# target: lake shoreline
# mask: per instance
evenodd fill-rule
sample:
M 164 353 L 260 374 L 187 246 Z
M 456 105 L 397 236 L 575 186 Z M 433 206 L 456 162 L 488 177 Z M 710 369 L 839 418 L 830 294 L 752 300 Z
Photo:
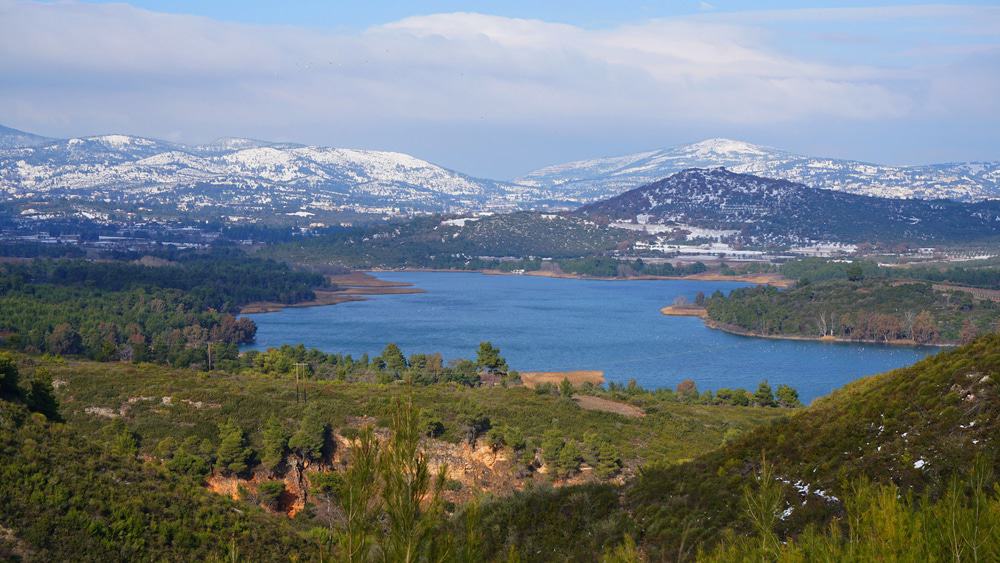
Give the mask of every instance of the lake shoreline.
M 326 276 L 328 281 L 335 285 L 337 289 L 314 289 L 315 299 L 289 304 L 270 302 L 257 302 L 244 305 L 240 310 L 240 314 L 257 314 L 275 312 L 290 308 L 301 308 L 334 305 L 347 302 L 364 301 L 371 295 L 390 295 L 423 293 L 426 291 L 416 287 L 412 284 L 379 279 L 364 272 L 352 272 L 348 274 Z
M 866 339 L 849 339 L 831 336 L 782 335 L 778 334 L 764 334 L 744 329 L 740 327 L 719 322 L 709 318 L 705 308 L 688 306 L 677 306 L 671 305 L 660 309 L 661 314 L 668 316 L 698 317 L 702 320 L 706 327 L 742 337 L 778 340 L 804 341 L 849 344 L 869 344 L 908 347 L 930 347 L 947 348 L 957 346 L 953 343 L 920 343 L 907 339 L 900 339 L 887 341 Z
M 542 270 L 520 273 L 491 269 L 468 270 L 423 268 L 404 268 L 400 269 L 377 269 L 352 271 L 347 274 L 327 275 L 327 279 L 339 288 L 331 290 L 319 288 L 314 290 L 315 299 L 289 304 L 274 302 L 253 302 L 241 307 L 239 314 L 260 314 L 280 311 L 289 308 L 319 307 L 366 300 L 368 295 L 391 295 L 424 293 L 425 291 L 410 284 L 379 279 L 372 274 L 400 272 L 471 273 L 495 276 L 526 276 L 556 279 L 569 279 L 599 281 L 711 281 L 752 283 L 782 288 L 789 287 L 794 282 L 778 274 L 755 274 L 730 276 L 709 272 L 684 276 L 669 276 L 647 275 L 619 277 L 590 276 L 586 275 Z
M 450 269 L 420 268 L 402 268 L 400 269 L 374 269 L 366 271 L 374 273 L 411 272 L 462 273 L 479 273 L 484 275 L 507 276 L 519 276 L 600 281 L 661 281 L 665 280 L 684 281 L 708 281 L 753 283 L 761 285 L 770 285 L 783 288 L 792 286 L 795 282 L 778 274 L 752 274 L 731 276 L 710 272 L 681 276 L 644 275 L 621 277 L 596 276 L 544 270 L 530 271 L 519 273 L 493 269 L 476 269 L 472 270 Z
M 427 291 L 422 295 L 370 298 L 367 302 L 341 307 L 315 308 L 246 316 L 257 324 L 256 342 L 239 347 L 242 351 L 273 348 L 297 343 L 329 353 L 378 356 L 391 341 L 407 354 L 440 353 L 444 361 L 474 357 L 480 342 L 491 341 L 511 367 L 521 372 L 550 371 L 549 382 L 559 386 L 565 378 L 573 383 L 577 372 L 603 372 L 605 380 L 624 384 L 633 379 L 645 389 L 672 388 L 681 380 L 693 379 L 701 390 L 729 387 L 755 388 L 762 378 L 795 386 L 805 402 L 861 376 L 912 364 L 937 350 L 933 348 L 874 346 L 827 346 L 790 342 L 778 346 L 766 340 L 735 337 L 685 321 L 671 322 L 655 312 L 662 306 L 671 304 L 677 294 L 688 298 L 693 306 L 695 293 L 728 292 L 747 283 L 672 280 L 617 284 L 550 280 L 513 275 L 491 276 L 470 272 L 465 275 L 399 271 L 385 274 L 370 273 L 384 282 L 407 282 Z

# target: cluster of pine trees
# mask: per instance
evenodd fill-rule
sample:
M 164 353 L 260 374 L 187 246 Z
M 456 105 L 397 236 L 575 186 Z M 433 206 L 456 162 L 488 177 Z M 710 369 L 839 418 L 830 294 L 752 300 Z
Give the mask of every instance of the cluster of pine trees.
M 825 337 L 884 342 L 907 340 L 922 344 L 955 343 L 968 343 L 980 335 L 994 331 L 1000 321 L 1000 305 L 990 300 L 977 300 L 969 293 L 961 291 L 938 291 L 927 282 L 898 282 L 882 279 L 832 280 L 820 282 L 801 282 L 787 291 L 769 287 L 737 288 L 726 297 L 718 291 L 704 301 L 710 320 L 756 334 Z
M 475 360 L 458 358 L 445 362 L 440 353 L 412 354 L 407 357 L 395 343 L 388 343 L 380 355 L 373 357 L 364 354 L 358 358 L 338 353 L 326 353 L 316 349 L 308 349 L 303 345 L 284 345 L 264 351 L 248 351 L 234 359 L 221 361 L 217 366 L 232 371 L 246 370 L 269 375 L 297 375 L 317 379 L 334 379 L 344 381 L 386 383 L 397 381 L 405 381 L 421 385 L 452 382 L 469 386 L 479 386 L 483 381 L 483 376 L 492 378 L 492 382 L 517 382 L 517 373 L 510 370 L 499 350 L 489 342 L 481 342 Z
M 257 328 L 251 320 L 234 316 L 241 304 L 262 300 L 290 303 L 313 297 L 312 288 L 324 284 L 322 276 L 294 271 L 282 264 L 251 258 L 224 249 L 208 253 L 182 255 L 177 261 L 154 266 L 119 261 L 41 260 L 0 266 L 0 336 L 7 344 L 23 351 L 85 356 L 94 360 L 152 361 L 184 366 L 237 359 L 237 345 L 253 341 Z

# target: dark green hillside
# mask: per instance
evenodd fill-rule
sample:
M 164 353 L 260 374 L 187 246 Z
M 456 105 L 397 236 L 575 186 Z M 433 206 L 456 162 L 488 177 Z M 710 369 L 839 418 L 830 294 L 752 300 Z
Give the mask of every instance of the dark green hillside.
M 741 492 L 760 468 L 762 458 L 773 466 L 776 476 L 789 486 L 782 486 L 789 515 L 778 523 L 778 534 L 794 534 L 810 523 L 821 523 L 844 512 L 840 499 L 849 493 L 851 482 L 859 478 L 898 486 L 904 491 L 923 492 L 934 498 L 943 493 L 952 477 L 964 474 L 979 455 L 995 470 L 1000 468 L 997 434 L 1000 429 L 1000 395 L 997 383 L 1000 372 L 1000 335 L 990 335 L 962 348 L 938 354 L 912 366 L 857 381 L 797 413 L 758 428 L 728 446 L 681 465 L 648 469 L 628 488 L 626 508 L 635 518 L 652 558 L 675 555 L 681 546 L 709 545 L 718 539 L 721 531 L 729 527 L 742 534 L 751 531 L 744 517 Z
M 849 262 L 816 258 L 807 258 L 781 264 L 779 271 L 786 277 L 794 280 L 817 281 L 836 279 L 845 280 L 853 278 L 869 279 L 876 278 L 889 278 L 907 280 L 916 280 L 990 289 L 1000 289 L 1000 262 L 997 258 L 971 261 L 957 266 L 949 263 L 907 264 L 892 267 L 880 265 L 876 261 L 858 259 Z
M 313 288 L 326 284 L 322 275 L 291 270 L 286 264 L 244 256 L 241 252 L 218 249 L 210 252 L 183 254 L 173 261 L 157 260 L 155 266 L 126 261 L 36 260 L 0 265 L 0 343 L 26 351 L 85 356 L 98 360 L 154 361 L 186 366 L 206 363 L 208 346 L 214 345 L 215 359 L 235 358 L 238 344 L 253 340 L 256 328 L 251 320 L 235 317 L 240 305 L 255 301 L 295 302 L 314 298 Z
M 691 168 L 608 199 L 587 204 L 574 212 L 577 216 L 599 219 L 631 221 L 640 215 L 646 215 L 651 223 L 682 224 L 705 228 L 739 230 L 738 239 L 747 244 L 766 246 L 784 246 L 806 240 L 897 243 L 994 241 L 1000 234 L 1000 204 L 989 200 L 970 204 L 946 200 L 898 199 L 866 196 L 829 190 L 820 190 L 798 183 L 731 172 L 723 168 Z
M 53 561 L 212 561 L 252 559 L 258 561 L 287 560 L 287 553 L 299 553 L 311 559 L 322 547 L 295 528 L 288 519 L 276 518 L 253 506 L 242 505 L 206 490 L 200 482 L 136 458 L 137 436 L 126 431 L 91 433 L 61 421 L 47 377 L 41 373 L 19 373 L 8 355 L 0 354 L 0 560 Z
M 975 299 L 971 293 L 956 290 L 942 291 L 934 289 L 931 283 L 880 279 L 857 281 L 831 279 L 823 282 L 801 283 L 786 291 L 764 286 L 736 289 L 726 297 L 718 292 L 706 301 L 709 319 L 724 326 L 760 335 L 785 335 L 888 342 L 905 341 L 927 344 L 968 342 L 980 334 L 992 332 L 1000 318 L 1000 304 L 989 300 Z
M 316 237 L 267 247 L 260 250 L 261 255 L 318 269 L 367 268 L 379 267 L 390 268 L 466 268 L 471 265 L 476 268 L 498 267 L 498 263 L 477 261 L 476 257 L 545 257 L 558 258 L 603 255 L 636 236 L 633 232 L 605 228 L 586 220 L 571 216 L 522 212 L 506 215 L 496 215 L 465 221 L 463 225 L 444 223 L 441 217 L 417 218 L 406 222 L 338 229 Z M 535 263 L 527 269 L 539 269 Z
M 566 395 L 520 387 L 473 387 L 452 383 L 416 385 L 313 380 L 304 385 L 307 405 L 296 400 L 294 378 L 278 373 L 208 373 L 148 364 L 101 363 L 40 356 L 18 356 L 18 371 L 8 355 L 0 356 L 0 523 L 21 546 L 44 559 L 123 559 L 206 560 L 228 558 L 230 545 L 250 560 L 277 560 L 289 552 L 307 561 L 332 550 L 320 542 L 329 528 L 342 524 L 324 511 L 323 483 L 345 478 L 345 466 L 331 462 L 322 473 L 310 473 L 310 506 L 293 518 L 259 508 L 257 499 L 236 503 L 208 491 L 204 484 L 208 474 L 230 478 L 261 495 L 278 482 L 269 473 L 290 458 L 307 420 L 316 420 L 319 433 L 357 438 L 359 423 L 391 428 L 402 397 L 421 410 L 418 436 L 436 436 L 422 444 L 431 458 L 447 460 L 455 472 L 448 475 L 452 493 L 468 487 L 467 499 L 475 492 L 472 484 L 456 484 L 466 463 L 478 463 L 472 452 L 456 459 L 471 437 L 492 450 L 486 462 L 500 454 L 517 461 L 498 464 L 495 476 L 474 483 L 501 499 L 523 487 L 529 490 L 501 503 L 488 503 L 474 532 L 486 553 L 505 557 L 511 530 L 525 558 L 539 561 L 539 554 L 587 557 L 620 540 L 628 519 L 619 521 L 619 482 L 641 463 L 685 460 L 763 422 L 781 416 L 785 409 L 686 403 L 674 396 L 631 390 L 647 414 L 640 418 L 583 409 Z M 273 421 L 288 432 L 286 446 L 273 458 L 268 433 Z M 548 484 L 558 479 L 587 484 L 552 490 Z M 49 413 L 58 423 L 28 413 L 26 405 Z M 564 517 L 568 509 L 577 514 L 571 522 Z M 353 445 L 342 459 L 353 459 Z M 0 556 L 6 547 L 0 535 Z
M 636 234 L 625 231 L 615 231 L 576 217 L 558 214 L 518 213 L 517 214 L 494 216 L 466 224 L 457 237 L 466 253 L 477 255 L 500 256 L 540 256 L 558 258 L 601 254 L 615 249 L 618 244 Z

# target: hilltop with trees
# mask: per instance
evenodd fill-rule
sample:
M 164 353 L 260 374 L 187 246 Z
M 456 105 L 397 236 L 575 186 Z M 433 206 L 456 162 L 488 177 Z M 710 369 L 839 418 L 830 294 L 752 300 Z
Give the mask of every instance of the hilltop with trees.
M 718 327 L 751 335 L 808 337 L 890 343 L 903 341 L 918 344 L 950 344 L 971 342 L 979 335 L 995 331 L 1000 321 L 1000 304 L 989 299 L 977 299 L 969 292 L 956 289 L 937 289 L 929 282 L 865 279 L 859 266 L 853 279 L 832 279 L 816 282 L 800 282 L 795 287 L 782 291 L 766 286 L 736 289 L 726 296 L 715 292 L 705 303 L 708 319 Z

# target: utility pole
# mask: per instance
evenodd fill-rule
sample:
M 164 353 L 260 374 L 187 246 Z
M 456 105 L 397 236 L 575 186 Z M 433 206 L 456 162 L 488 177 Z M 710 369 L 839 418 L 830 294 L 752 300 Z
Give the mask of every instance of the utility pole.
M 295 363 L 296 369 L 296 402 L 299 403 L 300 383 L 300 370 L 303 366 L 307 366 L 308 364 L 301 362 Z M 302 402 L 305 403 L 306 399 L 304 389 L 304 385 L 303 383 L 302 396 Z
M 212 371 L 212 343 L 208 342 L 207 348 L 208 360 L 208 371 Z

